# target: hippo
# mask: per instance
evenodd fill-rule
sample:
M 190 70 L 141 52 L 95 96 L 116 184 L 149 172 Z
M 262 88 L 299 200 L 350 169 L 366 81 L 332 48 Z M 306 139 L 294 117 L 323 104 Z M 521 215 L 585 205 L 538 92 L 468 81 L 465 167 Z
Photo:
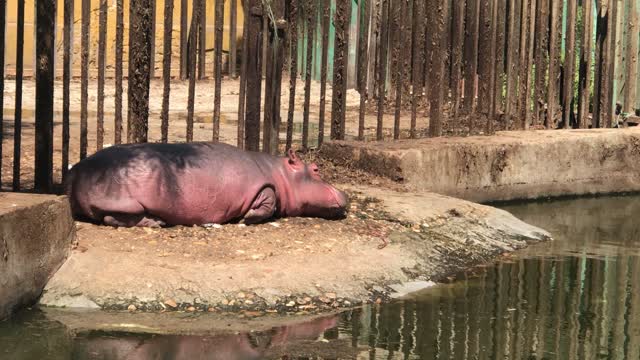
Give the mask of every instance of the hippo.
M 347 195 L 321 179 L 317 164 L 305 164 L 292 149 L 283 157 L 257 152 L 245 151 L 230 145 L 219 143 L 196 142 L 192 143 L 151 143 L 118 145 L 106 148 L 82 160 L 71 168 L 65 183 L 65 192 L 69 199 L 74 218 L 115 227 L 166 227 L 180 225 L 188 226 L 240 222 L 248 225 L 260 223 L 279 217 L 315 217 L 329 219 L 337 219 L 344 216 L 348 200 Z

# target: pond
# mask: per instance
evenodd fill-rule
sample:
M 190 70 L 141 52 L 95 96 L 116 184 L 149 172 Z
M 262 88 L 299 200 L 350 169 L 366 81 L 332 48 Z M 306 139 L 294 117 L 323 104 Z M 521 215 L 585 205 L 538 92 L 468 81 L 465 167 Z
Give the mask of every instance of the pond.
M 640 195 L 561 200 L 505 205 L 500 206 L 526 221 L 550 231 L 556 240 L 537 245 L 503 259 L 495 265 L 478 268 L 460 276 L 455 283 L 434 287 L 414 296 L 386 305 L 374 305 L 300 325 L 275 327 L 271 330 L 213 336 L 167 336 L 126 333 L 84 332 L 72 334 L 65 326 L 38 310 L 26 311 L 7 322 L 0 323 L 0 359 L 228 359 L 291 358 L 357 359 L 640 359 L 640 222 Z

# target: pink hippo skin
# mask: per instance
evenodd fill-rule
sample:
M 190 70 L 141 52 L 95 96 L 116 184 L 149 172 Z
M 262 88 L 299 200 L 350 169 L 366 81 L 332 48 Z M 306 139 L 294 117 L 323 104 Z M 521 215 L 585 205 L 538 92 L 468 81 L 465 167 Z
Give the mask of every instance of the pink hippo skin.
M 321 180 L 316 164 L 306 164 L 297 157 L 293 151 L 289 151 L 288 157 L 278 157 L 263 153 L 242 151 L 230 145 L 214 143 L 191 143 L 169 144 L 147 143 L 114 146 L 100 151 L 76 164 L 70 172 L 65 187 L 75 217 L 106 225 L 123 227 L 142 226 L 151 227 L 181 225 L 221 224 L 236 221 L 243 221 L 247 224 L 259 223 L 274 217 L 287 217 L 306 216 L 332 219 L 343 216 L 348 200 L 346 194 Z

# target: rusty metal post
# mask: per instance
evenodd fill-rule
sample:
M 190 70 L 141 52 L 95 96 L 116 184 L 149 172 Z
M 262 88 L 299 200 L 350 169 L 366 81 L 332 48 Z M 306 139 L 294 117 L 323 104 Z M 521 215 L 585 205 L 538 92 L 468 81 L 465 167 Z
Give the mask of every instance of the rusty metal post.
M 591 75 L 591 68 L 593 63 L 591 54 L 593 47 L 592 41 L 593 23 L 593 10 L 592 1 L 583 2 L 583 15 L 584 29 L 582 33 L 582 50 L 580 56 L 579 79 L 579 83 L 578 87 L 579 97 L 577 121 L 577 128 L 586 128 L 589 112 L 590 96 L 591 88 L 590 90 L 592 76 Z
M 174 0 L 164 0 L 164 28 L 163 51 L 163 91 L 161 117 L 161 140 L 164 144 L 168 142 L 169 112 L 169 104 L 171 74 L 172 40 L 173 15 L 174 7 Z
M 270 26 L 268 26 L 269 33 L 267 57 L 266 62 L 267 66 L 265 94 L 264 124 L 263 131 L 263 151 L 274 155 L 278 153 L 280 120 L 280 111 L 282 72 L 284 58 L 285 36 L 285 30 L 287 22 L 284 18 L 284 0 L 275 0 L 270 3 L 270 8 L 267 8 L 268 19 Z
M 244 22 L 243 23 L 242 49 L 241 60 L 240 82 L 239 97 L 238 115 L 237 136 L 237 147 L 241 149 L 245 149 L 245 122 L 246 110 L 245 106 L 246 100 L 246 91 L 247 81 L 246 76 L 247 72 L 248 50 L 248 27 L 249 1 L 247 0 L 242 1 L 243 5 Z
M 255 151 L 259 150 L 260 142 L 260 120 L 261 98 L 261 85 L 262 79 L 261 66 L 262 44 L 262 33 L 263 11 L 260 0 L 245 0 L 249 2 L 248 21 L 248 35 L 245 41 L 247 41 L 247 65 L 246 80 L 247 84 L 245 126 L 245 148 L 251 151 Z
M 230 20 L 229 43 L 229 76 L 234 79 L 237 78 L 237 13 L 237 0 L 231 0 L 230 5 Z
M 6 33 L 6 18 L 7 0 L 0 0 L 0 191 L 2 191 L 3 156 L 3 149 L 2 151 L 4 136 L 4 128 L 3 124 L 4 120 L 4 99 L 5 57 L 5 49 L 6 43 L 5 39 Z M 63 155 L 64 157 L 64 150 Z
M 298 28 L 297 24 L 298 8 L 298 2 L 294 0 L 295 1 L 288 1 L 286 14 L 288 15 L 289 28 L 287 32 L 287 37 L 289 44 L 289 53 L 290 59 L 289 63 L 290 67 L 289 101 L 287 118 L 286 137 L 286 150 L 291 149 L 293 140 L 293 131 L 294 119 L 295 103 L 296 87 L 298 70 L 297 57 L 298 53 L 297 40 L 298 42 L 297 34 Z
M 368 35 L 370 20 L 370 14 L 371 0 L 364 0 L 362 4 L 359 4 L 360 18 L 358 56 L 358 88 L 360 95 L 359 117 L 358 130 L 358 140 L 364 140 L 364 131 L 367 94 L 367 68 L 369 61 L 369 56 Z M 323 42 L 325 30 L 323 25 Z
M 138 143 L 147 142 L 148 130 L 149 100 L 151 56 L 151 37 L 155 35 L 151 32 L 152 27 L 151 0 L 137 0 L 130 3 L 129 49 L 128 86 L 128 125 L 127 134 L 128 142 L 133 143 Z
M 13 186 L 13 191 L 20 191 L 20 185 L 21 157 L 22 123 L 22 95 L 24 48 L 24 24 L 25 0 L 18 0 L 17 32 L 16 51 L 16 79 L 15 86 L 16 92 L 15 99 L 14 122 L 14 137 Z
M 224 15 L 224 0 L 215 0 L 215 46 L 214 70 L 215 82 L 213 127 L 212 140 L 217 141 L 219 140 L 220 118 L 221 87 L 222 75 L 222 47 L 223 37 Z
M 105 80 L 106 46 L 107 20 L 107 0 L 100 0 L 99 14 L 98 55 L 98 73 L 97 106 L 97 123 L 96 146 L 98 151 L 103 148 L 104 140 L 104 94 Z
M 349 39 L 349 29 L 351 14 L 351 1 L 347 0 L 337 0 L 334 22 L 336 31 L 335 34 L 334 68 L 332 104 L 332 114 L 331 139 L 343 140 L 345 135 L 345 122 L 346 100 L 348 61 Z
M 325 135 L 325 126 L 326 96 L 328 71 L 328 52 L 329 38 L 330 14 L 331 0 L 322 0 L 322 40 L 321 75 L 321 79 L 319 119 L 318 142 L 318 148 L 322 145 Z
M 88 68 L 89 64 L 90 46 L 90 16 L 91 6 L 90 0 L 82 0 L 82 22 L 81 45 L 81 89 L 80 132 L 80 160 L 84 159 L 87 155 L 88 139 L 88 82 L 89 72 Z
M 305 13 L 306 17 L 306 28 L 307 32 L 306 37 L 306 47 L 305 76 L 305 80 L 303 114 L 302 139 L 302 146 L 305 151 L 308 147 L 309 133 L 309 121 L 311 88 L 313 57 L 314 34 L 315 34 L 317 10 L 315 0 L 308 0 L 306 3 Z
M 53 181 L 53 134 L 54 72 L 56 8 L 56 0 L 37 0 L 36 23 L 36 83 L 35 106 L 35 168 L 34 187 L 37 192 L 48 193 L 52 191 Z
M 123 57 L 124 35 L 124 7 L 123 0 L 116 0 L 117 7 L 116 14 L 116 33 L 115 56 L 115 108 L 114 131 L 114 143 L 119 145 L 122 141 L 123 119 L 122 115 L 123 85 Z

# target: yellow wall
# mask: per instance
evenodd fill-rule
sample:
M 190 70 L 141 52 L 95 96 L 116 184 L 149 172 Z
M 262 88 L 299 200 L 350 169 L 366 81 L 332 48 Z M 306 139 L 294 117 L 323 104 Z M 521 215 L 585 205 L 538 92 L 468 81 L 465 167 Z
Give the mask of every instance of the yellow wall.
M 6 50 L 5 54 L 6 74 L 15 74 L 17 29 L 17 0 L 8 0 L 7 8 Z M 34 43 L 35 32 L 34 25 L 34 0 L 26 0 L 25 9 L 24 64 L 25 76 L 30 76 L 35 54 Z M 74 23 L 72 31 L 73 76 L 80 76 L 81 23 L 82 17 L 81 0 L 74 0 Z M 107 0 L 108 11 L 107 18 L 107 76 L 112 75 L 115 62 L 115 30 L 116 0 Z M 90 63 L 90 71 L 93 76 L 96 72 L 99 25 L 99 6 L 100 0 L 91 0 Z M 157 76 L 161 74 L 164 24 L 164 0 L 156 0 L 156 29 L 155 64 Z M 172 52 L 172 75 L 176 76 L 179 72 L 180 0 L 174 0 Z M 62 74 L 63 42 L 63 12 L 64 0 L 58 0 L 56 43 L 56 68 L 58 76 Z M 214 45 L 214 33 L 215 29 L 214 14 L 215 0 L 206 0 L 207 29 L 206 40 L 207 49 L 212 49 Z M 223 50 L 229 50 L 229 42 L 230 0 L 225 0 L 224 38 Z M 129 16 L 128 17 L 129 0 L 124 0 L 124 40 L 125 44 L 123 57 L 126 71 Z M 241 38 L 242 33 L 243 15 L 241 1 L 238 0 L 237 23 L 238 23 L 237 38 Z M 206 62 L 207 73 L 213 73 L 213 52 L 208 52 Z M 188 1 L 188 26 L 190 22 L 193 1 Z

